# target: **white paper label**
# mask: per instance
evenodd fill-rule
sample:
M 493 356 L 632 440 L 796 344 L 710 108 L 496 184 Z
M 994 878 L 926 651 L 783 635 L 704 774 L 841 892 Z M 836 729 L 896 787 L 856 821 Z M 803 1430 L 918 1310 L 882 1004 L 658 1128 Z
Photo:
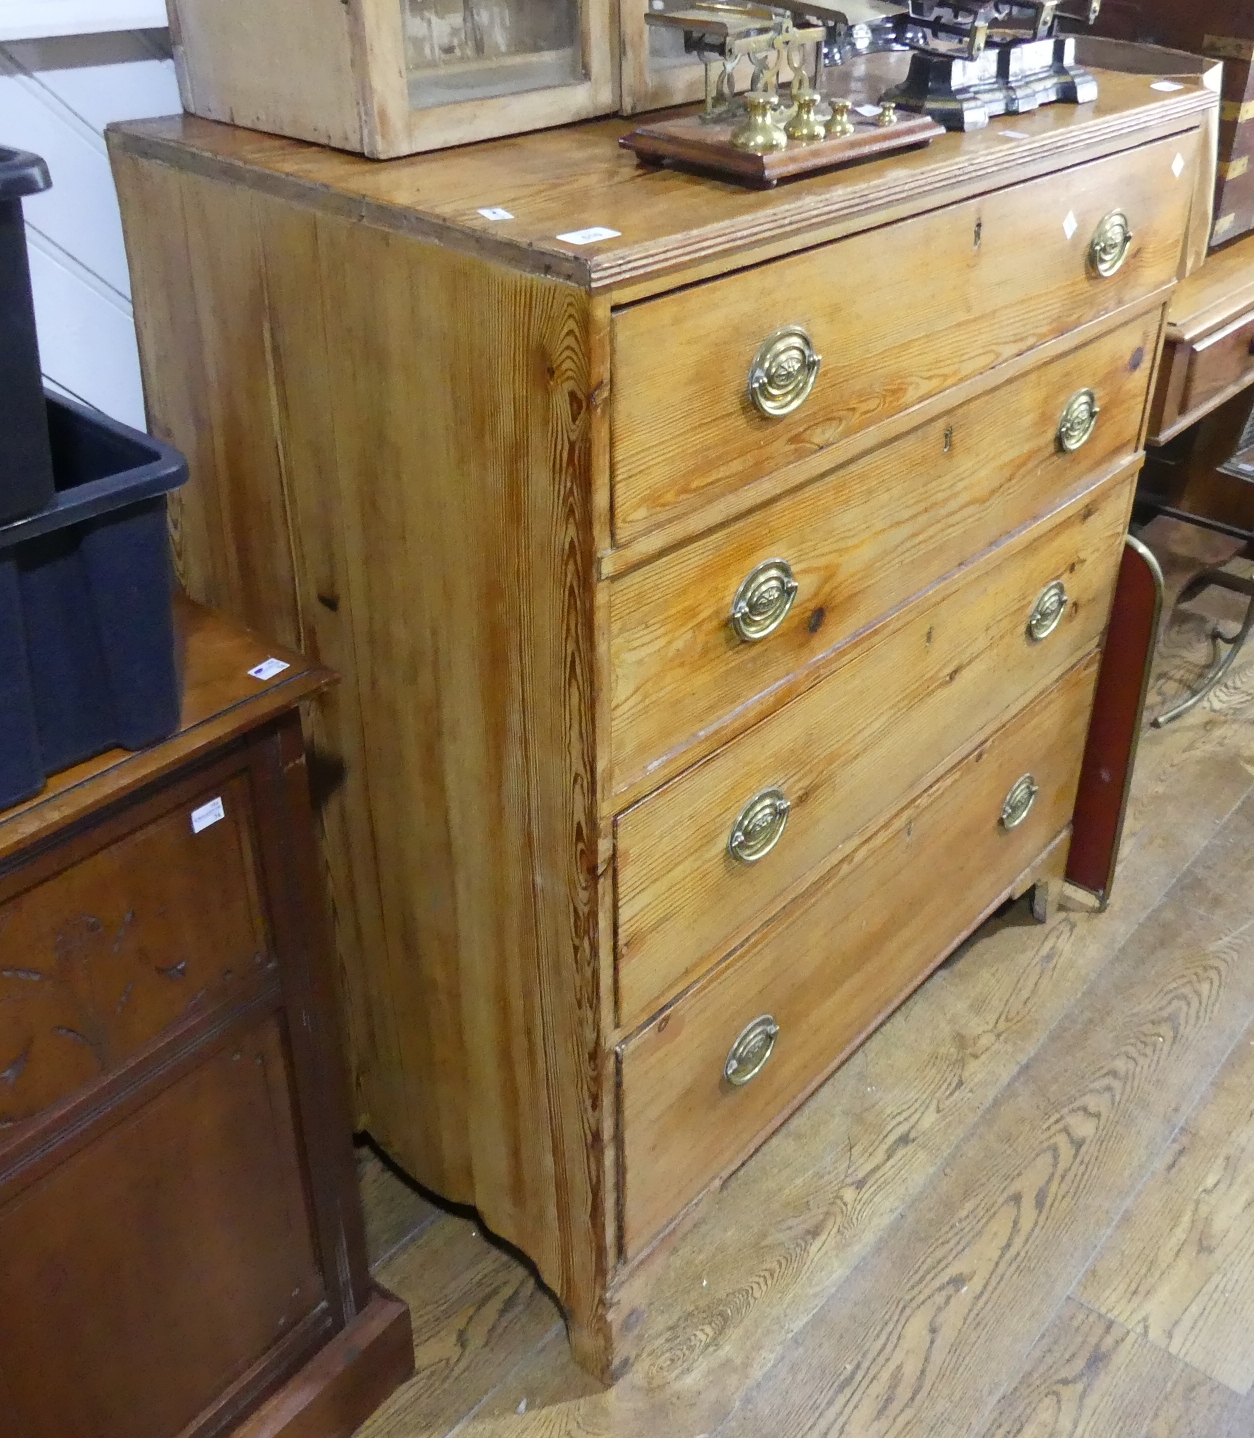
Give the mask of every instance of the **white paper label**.
M 868 118 L 878 116 L 881 112 L 881 106 L 872 104 L 862 104 L 854 107 L 856 113 Z
M 288 663 L 272 656 L 248 671 L 250 676 L 262 681 L 267 681 L 290 667 Z
M 1182 83 L 1165 79 L 1152 82 L 1150 88 L 1156 91 L 1168 93 L 1178 91 L 1185 87 Z
M 574 245 L 584 245 L 619 237 L 622 232 L 606 227 L 593 227 L 581 230 L 557 235 L 557 240 Z
M 514 215 L 506 209 L 499 207 L 478 208 L 477 213 L 491 221 L 505 221 L 514 219 Z
M 1178 153 L 1173 161 L 1172 168 L 1173 173 L 1178 180 L 1181 176 L 1186 168 L 1186 162 L 1182 154 Z
M 1012 129 L 1003 129 L 997 132 L 1003 137 L 1014 139 L 1028 139 L 1032 137 L 1028 133 Z
M 1067 239 L 1071 240 L 1074 236 L 1078 228 L 1078 221 L 1073 211 L 1068 213 L 1063 223 L 1064 233 Z
M 225 818 L 225 810 L 223 801 L 221 797 L 216 797 L 191 812 L 191 825 L 193 833 L 198 834 L 207 828 Z

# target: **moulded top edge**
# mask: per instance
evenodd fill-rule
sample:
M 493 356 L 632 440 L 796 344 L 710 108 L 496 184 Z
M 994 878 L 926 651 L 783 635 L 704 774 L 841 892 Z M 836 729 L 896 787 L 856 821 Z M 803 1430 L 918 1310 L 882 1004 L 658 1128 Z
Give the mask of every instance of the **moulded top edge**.
M 1101 71 L 1099 100 L 1087 105 L 1054 104 L 1025 115 L 1001 117 L 984 130 L 945 134 L 929 146 L 759 190 L 683 171 L 643 166 L 617 142 L 636 122 L 616 117 L 383 162 L 185 115 L 112 126 L 109 140 L 115 148 L 479 255 L 485 259 L 611 294 L 655 277 L 666 287 L 664 277 L 760 248 L 804 246 L 825 228 L 860 229 L 900 212 L 917 211 L 1195 127 L 1217 101 L 1212 91 L 1189 84 L 1170 94 L 1150 90 L 1154 77 Z

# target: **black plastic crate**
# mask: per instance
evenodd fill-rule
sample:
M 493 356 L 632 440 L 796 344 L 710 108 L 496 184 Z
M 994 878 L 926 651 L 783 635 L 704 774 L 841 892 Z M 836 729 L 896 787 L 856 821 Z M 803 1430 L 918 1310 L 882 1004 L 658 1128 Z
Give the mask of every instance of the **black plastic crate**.
M 171 735 L 179 723 L 180 687 L 172 608 L 173 577 L 166 522 L 166 494 L 186 481 L 185 459 L 171 447 L 74 403 L 48 395 L 46 406 L 56 493 L 52 503 L 27 518 L 0 526 L 0 808 L 38 794 L 48 775 L 116 746 L 137 750 Z
M 0 147 L 0 524 L 44 507 L 53 497 L 54 485 L 29 270 L 29 263 L 21 199 L 47 189 L 51 183 L 45 162 L 34 154 Z

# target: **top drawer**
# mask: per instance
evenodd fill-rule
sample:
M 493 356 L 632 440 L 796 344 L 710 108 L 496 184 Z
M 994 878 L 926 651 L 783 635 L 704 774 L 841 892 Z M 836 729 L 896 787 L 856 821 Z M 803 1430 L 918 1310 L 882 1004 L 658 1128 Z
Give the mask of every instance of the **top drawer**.
M 952 386 L 1175 280 L 1190 206 L 1197 137 L 1192 133 L 1052 175 L 624 309 L 614 315 L 611 465 L 615 541 L 622 545 L 652 528 L 673 508 L 689 507 L 821 451 Z M 770 340 L 790 326 L 805 333 L 802 338 Z M 1132 241 L 1122 244 L 1117 213 L 1126 218 Z M 751 374 L 757 378 L 758 401 L 751 396 Z

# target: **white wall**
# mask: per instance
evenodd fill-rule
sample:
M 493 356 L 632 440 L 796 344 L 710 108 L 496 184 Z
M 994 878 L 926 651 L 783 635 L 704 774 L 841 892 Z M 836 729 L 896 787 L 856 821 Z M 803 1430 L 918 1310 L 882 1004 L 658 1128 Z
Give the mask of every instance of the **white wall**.
M 0 44 L 0 145 L 35 151 L 47 160 L 54 188 L 24 202 L 42 366 L 47 381 L 139 429 L 145 427 L 129 286 L 119 214 L 102 132 L 108 121 L 176 113 L 180 105 L 166 30 L 143 31 L 14 40 Z

